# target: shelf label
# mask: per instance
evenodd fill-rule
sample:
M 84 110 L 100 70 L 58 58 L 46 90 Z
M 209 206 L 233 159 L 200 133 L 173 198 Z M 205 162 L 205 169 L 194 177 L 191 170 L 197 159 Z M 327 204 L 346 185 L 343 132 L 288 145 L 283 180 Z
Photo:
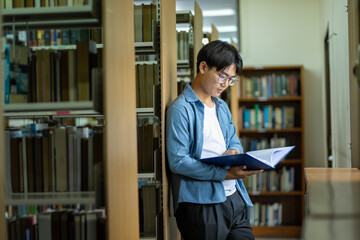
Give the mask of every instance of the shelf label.
M 56 115 L 70 115 L 71 113 L 71 111 L 58 111 L 57 110 Z

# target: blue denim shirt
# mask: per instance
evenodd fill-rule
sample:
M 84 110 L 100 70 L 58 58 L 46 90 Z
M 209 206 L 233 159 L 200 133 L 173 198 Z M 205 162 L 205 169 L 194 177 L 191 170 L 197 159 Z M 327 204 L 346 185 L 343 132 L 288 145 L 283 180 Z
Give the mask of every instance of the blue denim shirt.
M 167 153 L 169 166 L 173 174 L 177 175 L 180 181 L 177 184 L 177 188 L 174 195 L 175 201 L 175 206 L 181 202 L 186 202 L 206 204 L 220 203 L 226 201 L 226 197 L 224 187 L 222 181 L 226 178 L 227 169 L 218 166 L 206 164 L 198 160 L 201 156 L 203 145 L 204 106 L 188 83 L 184 91 L 173 103 L 167 111 L 166 132 L 166 139 Z M 243 148 L 236 134 L 236 129 L 233 123 L 230 111 L 226 103 L 222 100 L 218 98 L 213 98 L 216 106 L 217 114 L 226 145 L 227 149 L 234 149 L 242 152 Z M 242 180 L 238 179 L 236 182 L 236 188 L 241 194 L 247 206 L 253 206 Z

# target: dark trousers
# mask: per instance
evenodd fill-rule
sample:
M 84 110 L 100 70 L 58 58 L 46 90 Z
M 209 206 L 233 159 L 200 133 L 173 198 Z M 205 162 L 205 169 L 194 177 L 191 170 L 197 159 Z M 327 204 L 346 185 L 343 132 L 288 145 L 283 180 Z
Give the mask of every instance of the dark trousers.
M 247 217 L 245 202 L 237 190 L 232 196 L 228 196 L 225 202 L 217 204 L 204 204 L 180 203 L 175 214 L 177 225 L 184 240 L 254 240 L 254 235 L 250 226 L 249 220 Z

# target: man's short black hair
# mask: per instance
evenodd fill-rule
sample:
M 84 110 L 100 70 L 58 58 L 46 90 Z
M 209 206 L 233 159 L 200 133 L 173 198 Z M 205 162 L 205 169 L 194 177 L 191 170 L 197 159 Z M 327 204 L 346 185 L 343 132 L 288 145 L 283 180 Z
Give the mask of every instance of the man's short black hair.
M 228 43 L 218 40 L 209 43 L 202 47 L 199 52 L 197 56 L 197 74 L 199 71 L 199 66 L 202 61 L 205 61 L 210 68 L 214 67 L 218 70 L 222 70 L 228 67 L 234 63 L 236 67 L 236 73 L 239 74 L 241 73 L 243 66 L 243 62 L 241 57 L 236 48 Z

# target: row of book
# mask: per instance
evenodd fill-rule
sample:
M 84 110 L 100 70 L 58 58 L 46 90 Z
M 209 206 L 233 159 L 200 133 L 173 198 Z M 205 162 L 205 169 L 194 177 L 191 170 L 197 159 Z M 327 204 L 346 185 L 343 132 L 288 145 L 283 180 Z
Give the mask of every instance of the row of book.
M 83 101 L 88 101 L 102 98 L 93 92 L 98 88 L 102 89 L 102 53 L 101 49 L 96 49 L 96 44 L 92 41 L 85 41 L 76 43 L 77 50 L 38 50 L 34 52 L 29 56 L 29 51 L 28 47 L 16 45 L 15 48 L 11 44 L 7 44 L 5 48 L 4 63 L 4 86 L 5 104 L 12 103 L 37 102 Z
M 137 108 L 150 108 L 154 106 L 155 97 L 154 90 L 154 85 L 158 83 L 159 79 L 159 68 L 158 64 L 148 63 L 146 64 L 136 64 L 136 83 L 137 95 L 136 93 L 137 99 L 137 105 L 136 103 Z
M 150 42 L 154 41 L 154 34 L 156 25 L 155 24 L 157 17 L 157 6 L 153 4 L 143 4 L 139 5 L 134 5 L 134 24 L 135 42 Z
M 193 34 L 192 32 L 184 31 L 176 31 L 177 45 L 177 60 L 188 60 L 190 59 L 189 54 L 189 48 L 191 48 L 193 44 L 191 40 L 192 38 L 193 40 Z
M 268 203 L 268 204 L 256 202 L 255 204 L 254 202 L 254 207 L 248 208 L 248 214 L 251 226 L 280 226 L 282 225 L 283 213 L 283 206 L 282 204 L 277 202 L 273 203 Z
M 72 209 L 58 209 L 54 210 L 50 210 L 34 215 L 26 215 L 19 217 L 10 217 L 6 219 L 7 229 L 7 240 L 16 240 L 20 239 L 33 240 L 61 240 L 65 239 L 84 240 L 89 240 L 106 239 L 106 220 L 105 211 L 103 210 L 80 211 Z
M 161 203 L 160 188 L 154 184 L 146 184 L 139 188 L 139 219 L 140 233 L 146 236 L 155 236 L 156 234 L 157 217 L 160 211 L 161 207 Z
M 6 193 L 54 192 L 65 192 L 96 191 L 96 200 L 100 206 L 104 204 L 104 166 L 103 143 L 103 126 L 97 126 L 92 128 L 71 126 L 51 128 L 46 124 L 33 124 L 21 130 L 5 130 L 5 176 L 6 182 L 5 189 Z
M 69 6 L 67 7 L 76 6 L 81 6 L 88 5 L 88 0 L 2 0 L 2 5 L 3 9 L 22 8 L 32 8 L 37 7 L 35 8 L 44 7 L 52 7 Z
M 273 74 L 264 75 L 260 76 L 250 76 L 252 77 L 245 76 L 241 76 L 241 80 L 239 85 L 240 89 L 240 98 L 266 98 L 281 97 L 296 96 L 300 96 L 300 85 L 299 80 L 297 75 L 293 74 L 277 74 L 273 73 Z
M 153 152 L 159 148 L 159 126 L 158 122 L 154 122 L 151 117 L 144 119 L 138 119 L 137 131 L 138 163 L 138 173 L 154 173 L 155 169 L 155 161 L 156 157 L 154 157 L 155 152 Z
M 253 108 L 240 107 L 238 112 L 239 114 L 239 129 L 250 129 L 252 130 L 257 129 L 286 129 L 295 127 L 295 106 L 275 106 L 271 105 L 259 106 L 259 104 L 254 104 Z
M 42 46 L 58 46 L 75 45 L 79 41 L 87 41 L 91 40 L 98 44 L 103 43 L 102 28 L 92 28 L 88 29 L 56 29 L 34 30 L 30 30 L 24 34 L 25 38 L 20 40 L 27 42 L 27 46 L 33 47 Z
M 286 192 L 294 191 L 295 187 L 295 168 L 293 167 L 287 168 L 283 167 L 278 170 L 270 171 L 265 171 L 259 174 L 250 176 L 245 179 L 244 183 L 248 191 L 252 193 L 269 192 L 279 191 Z
M 267 138 L 255 139 L 243 136 L 240 139 L 241 142 L 245 152 L 271 148 L 283 147 L 291 145 L 290 144 L 286 138 L 280 137 L 279 138 L 277 134 L 274 134 L 272 138 Z
M 88 211 L 101 209 L 101 211 L 104 211 L 104 215 L 105 211 L 104 207 L 100 207 L 100 209 L 97 205 L 91 204 L 82 204 L 76 203 L 78 204 L 69 204 L 71 205 L 65 204 L 56 204 L 34 205 L 6 205 L 5 208 L 5 216 L 6 218 L 10 218 L 14 217 L 18 218 L 29 215 L 37 215 L 44 212 L 51 210 L 68 209 L 73 209 L 79 212 L 80 211 Z

